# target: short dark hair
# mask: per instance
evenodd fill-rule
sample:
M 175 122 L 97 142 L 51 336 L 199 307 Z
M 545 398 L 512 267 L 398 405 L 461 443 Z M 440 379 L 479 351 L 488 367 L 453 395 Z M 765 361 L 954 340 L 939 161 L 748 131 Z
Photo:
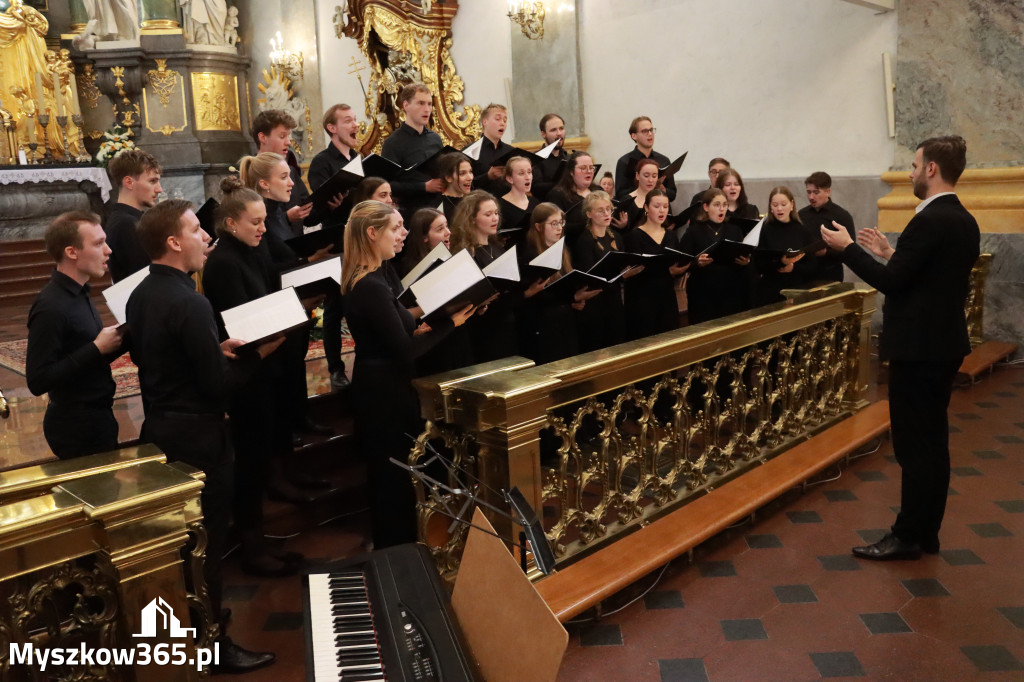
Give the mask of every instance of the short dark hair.
M 629 127 L 629 135 L 636 134 L 639 130 L 639 124 L 643 121 L 647 121 L 653 123 L 652 119 L 644 114 L 633 119 Z
M 405 103 L 413 99 L 417 93 L 424 92 L 432 96 L 432 94 L 428 87 L 422 83 L 410 83 L 403 87 L 399 95 L 398 101 L 400 109 Z
M 539 128 L 542 133 L 546 131 L 546 125 L 551 119 L 556 118 L 560 120 L 564 123 L 565 121 L 563 117 L 557 114 L 553 113 L 546 114 L 540 119 Z
M 146 172 L 152 170 L 158 173 L 162 173 L 162 167 L 153 155 L 140 149 L 126 150 L 109 161 L 108 172 L 115 187 L 120 187 L 125 177 L 137 178 Z
M 283 110 L 276 110 L 272 109 L 259 112 L 253 120 L 251 128 L 251 137 L 258 146 L 260 144 L 259 135 L 262 134 L 268 136 L 277 127 L 282 125 L 291 130 L 295 129 L 298 124 L 292 116 Z
M 809 175 L 804 182 L 805 185 L 813 185 L 820 189 L 827 189 L 831 188 L 832 180 L 828 173 L 822 171 L 818 171 Z
M 56 263 L 60 263 L 64 257 L 64 252 L 67 247 L 83 248 L 83 242 L 79 227 L 81 223 L 100 224 L 99 216 L 89 211 L 81 210 L 75 210 L 59 214 L 46 228 L 44 239 L 45 248 L 47 252 Z
M 922 155 L 925 163 L 934 162 L 938 165 L 941 178 L 948 183 L 955 185 L 959 179 L 966 166 L 966 142 L 961 136 L 953 135 L 929 138 L 920 143 L 917 148 L 922 150 Z
M 151 260 L 157 260 L 166 254 L 168 237 L 180 235 L 183 227 L 181 217 L 186 211 L 193 210 L 194 206 L 190 201 L 183 199 L 169 199 L 154 206 L 146 211 L 141 218 L 137 228 L 137 233 L 141 246 Z
M 715 157 L 709 161 L 708 170 L 718 164 L 722 164 L 727 167 L 731 167 L 730 162 L 726 159 L 722 157 Z
M 335 104 L 326 110 L 322 120 L 322 126 L 325 132 L 329 135 L 331 134 L 327 127 L 330 124 L 335 124 L 338 111 L 346 111 L 352 108 L 350 105 L 343 103 L 338 104 Z

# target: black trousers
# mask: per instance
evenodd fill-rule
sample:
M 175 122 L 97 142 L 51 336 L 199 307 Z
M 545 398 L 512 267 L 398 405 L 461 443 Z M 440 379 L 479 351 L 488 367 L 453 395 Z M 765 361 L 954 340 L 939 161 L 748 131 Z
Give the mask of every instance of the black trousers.
M 329 374 L 344 370 L 345 366 L 342 357 L 342 347 L 341 326 L 344 315 L 344 297 L 332 289 L 325 299 L 322 326 L 324 352 Z
M 232 510 L 232 470 L 233 452 L 224 415 L 187 415 L 172 413 L 150 413 L 143 424 L 142 440 L 153 443 L 167 455 L 168 461 L 181 461 L 204 471 L 206 475 L 205 485 L 201 494 L 201 502 L 207 534 L 207 545 L 204 572 L 211 602 L 212 618 L 217 621 L 221 610 L 222 592 L 222 561 L 227 548 L 227 536 Z
M 910 361 L 891 361 L 889 367 L 889 393 L 892 442 L 897 461 L 901 467 L 901 510 L 892 529 L 894 535 L 907 543 L 936 543 L 944 514 L 950 478 L 950 460 L 947 410 L 956 373 L 961 363 L 960 359 L 949 361 L 924 362 Z
M 46 441 L 56 456 L 61 459 L 69 459 L 117 449 L 118 443 L 118 425 L 111 407 L 99 408 L 75 406 L 62 406 L 51 403 L 47 406 L 43 421 L 43 430 Z

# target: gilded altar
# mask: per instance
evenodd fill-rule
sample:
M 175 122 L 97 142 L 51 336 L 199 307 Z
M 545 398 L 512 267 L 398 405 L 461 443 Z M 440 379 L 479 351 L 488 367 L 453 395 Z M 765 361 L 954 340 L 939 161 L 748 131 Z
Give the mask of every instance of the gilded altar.
M 481 136 L 479 105 L 464 106 L 464 83 L 458 75 L 451 55 L 452 39 L 451 23 L 459 7 L 455 0 L 434 4 L 424 13 L 411 9 L 401 0 L 350 0 L 347 15 L 339 9 L 334 18 L 335 31 L 338 38 L 345 36 L 356 39 L 364 58 L 371 68 L 364 113 L 371 123 L 361 123 L 359 137 L 362 153 L 379 152 L 383 140 L 403 123 L 404 113 L 396 101 L 403 86 L 412 82 L 423 82 L 432 93 L 434 105 L 433 128 L 446 144 L 461 148 Z

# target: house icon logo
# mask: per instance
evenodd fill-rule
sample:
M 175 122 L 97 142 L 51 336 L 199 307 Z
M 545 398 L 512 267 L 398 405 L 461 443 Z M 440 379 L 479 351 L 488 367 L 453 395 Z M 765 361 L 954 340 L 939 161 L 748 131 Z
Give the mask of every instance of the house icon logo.
M 158 630 L 166 630 L 170 637 L 185 637 L 190 635 L 194 638 L 196 633 L 196 628 L 182 628 L 179 619 L 175 616 L 172 608 L 160 597 L 155 597 L 147 606 L 142 609 L 142 632 L 132 636 L 135 637 L 156 637 Z

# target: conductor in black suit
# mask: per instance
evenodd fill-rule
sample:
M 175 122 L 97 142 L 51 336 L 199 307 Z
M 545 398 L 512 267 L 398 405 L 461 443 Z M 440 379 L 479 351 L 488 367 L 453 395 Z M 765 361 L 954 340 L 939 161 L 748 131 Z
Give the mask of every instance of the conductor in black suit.
M 926 139 L 917 148 L 911 174 L 915 196 L 923 200 L 893 249 L 878 230 L 860 230 L 858 242 L 888 262 L 880 264 L 852 240 L 844 227 L 834 221 L 835 231 L 822 226 L 821 235 L 830 247 L 841 252 L 842 261 L 863 280 L 885 294 L 881 355 L 889 360 L 889 394 L 892 441 L 895 455 L 902 469 L 901 508 L 890 533 L 872 545 L 852 548 L 853 554 L 864 559 L 918 559 L 922 554 L 939 552 L 939 532 L 945 508 L 950 476 L 950 463 L 947 412 L 955 375 L 970 347 L 964 309 L 972 267 L 980 253 L 979 225 L 953 192 L 966 163 L 966 143 L 959 135 Z

